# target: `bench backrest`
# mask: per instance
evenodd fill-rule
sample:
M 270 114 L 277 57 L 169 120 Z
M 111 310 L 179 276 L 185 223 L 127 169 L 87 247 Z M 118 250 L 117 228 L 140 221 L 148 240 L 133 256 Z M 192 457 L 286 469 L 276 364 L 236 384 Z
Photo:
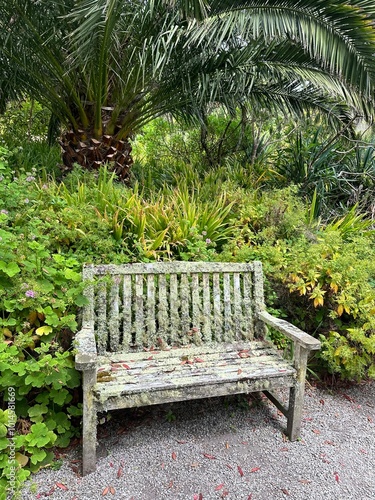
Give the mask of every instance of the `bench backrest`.
M 146 348 L 163 348 L 167 346 L 248 340 L 261 337 L 264 333 L 264 326 L 256 320 L 256 312 L 263 309 L 263 278 L 261 262 L 254 261 L 249 263 L 175 262 L 142 263 L 119 265 L 84 265 L 83 277 L 88 283 L 85 293 L 89 302 L 83 311 L 83 326 L 95 329 L 98 353 L 121 351 L 140 350 Z

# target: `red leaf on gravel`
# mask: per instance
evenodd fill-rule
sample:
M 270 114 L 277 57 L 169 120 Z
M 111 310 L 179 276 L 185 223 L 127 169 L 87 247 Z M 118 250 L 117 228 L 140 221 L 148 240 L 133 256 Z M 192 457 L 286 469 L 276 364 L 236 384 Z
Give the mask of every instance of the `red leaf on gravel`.
M 65 484 L 60 483 L 56 483 L 56 487 L 57 487 L 65 491 L 69 490 L 68 489 L 67 486 L 63 485 Z
M 177 459 L 177 456 L 175 452 L 172 452 L 172 459 L 175 460 Z
M 281 490 L 285 495 L 289 496 L 290 494 L 288 490 L 284 488 L 281 489 Z
M 198 494 L 194 494 L 193 500 L 203 500 L 203 496 L 201 492 L 198 496 Z
M 329 440 L 325 440 L 324 443 L 325 444 L 334 446 L 335 445 L 333 441 Z
M 226 467 L 231 470 L 233 470 L 233 467 L 231 465 L 227 464 L 226 463 Z
M 168 489 L 171 489 L 172 488 L 174 484 L 173 480 L 171 480 L 168 485 Z
M 187 442 L 188 441 L 180 440 L 176 440 L 178 444 L 186 444 Z
M 247 500 L 252 500 L 252 494 L 249 495 Z
M 360 449 L 359 451 L 363 454 L 367 454 L 367 451 L 364 449 Z
M 111 485 L 110 489 L 110 493 L 113 495 L 115 495 L 115 490 Z
M 260 467 L 255 467 L 251 469 L 250 472 L 251 473 L 252 473 L 256 472 L 260 470 Z
M 368 422 L 373 423 L 373 419 L 369 416 L 367 418 Z
M 321 432 L 319 430 L 315 429 L 313 429 L 312 432 L 314 432 L 316 434 L 321 434 Z
M 303 479 L 299 480 L 300 483 L 305 484 L 310 484 L 311 482 L 311 481 L 306 479 Z
M 224 483 L 221 484 L 215 487 L 215 491 L 219 491 L 220 490 L 224 487 Z
M 109 487 L 106 487 L 102 492 L 102 496 L 106 496 L 107 495 L 109 491 Z
M 238 471 L 241 477 L 244 475 L 242 468 L 239 466 L 237 466 Z
M 339 475 L 336 471 L 334 474 L 336 482 L 339 482 L 340 480 Z
M 205 453 L 202 455 L 206 458 L 211 459 L 216 459 L 216 457 L 210 454 Z
M 354 402 L 355 400 L 346 394 L 344 393 L 342 394 L 344 398 L 351 402 Z
M 242 372 L 242 369 L 238 369 L 237 373 L 239 376 Z
M 130 369 L 129 365 L 128 365 L 124 363 L 123 362 L 122 367 L 128 370 L 130 370 Z
M 201 358 L 197 357 L 193 359 L 195 360 L 193 361 L 200 363 L 204 363 L 205 361 Z
M 152 360 L 153 358 L 153 356 L 151 356 L 146 359 L 148 360 Z
M 319 402 L 323 405 L 325 404 L 325 401 L 322 399 L 321 398 Z
M 117 478 L 119 478 L 123 476 L 123 470 L 120 466 L 117 473 Z

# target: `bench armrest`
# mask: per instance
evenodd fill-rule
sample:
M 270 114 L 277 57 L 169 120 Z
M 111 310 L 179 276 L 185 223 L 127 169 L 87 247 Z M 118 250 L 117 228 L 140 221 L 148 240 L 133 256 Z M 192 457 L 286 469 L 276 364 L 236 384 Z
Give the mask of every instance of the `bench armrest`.
M 258 312 L 258 318 L 268 325 L 274 328 L 280 332 L 293 341 L 298 343 L 299 345 L 308 350 L 319 350 L 321 347 L 321 342 L 305 332 L 296 327 L 290 323 L 284 320 L 275 317 L 265 311 Z
M 78 332 L 75 336 L 74 342 L 76 350 L 75 361 L 75 366 L 77 370 L 82 371 L 91 370 L 95 368 L 97 359 L 97 354 L 95 338 L 93 329 L 85 327 Z

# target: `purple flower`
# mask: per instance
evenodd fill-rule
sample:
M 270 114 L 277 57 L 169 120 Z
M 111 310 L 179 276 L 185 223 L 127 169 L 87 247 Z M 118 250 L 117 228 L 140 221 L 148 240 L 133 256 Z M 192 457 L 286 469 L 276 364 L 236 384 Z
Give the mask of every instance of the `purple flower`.
M 207 238 L 206 240 L 206 244 L 210 244 L 211 243 L 211 239 Z
M 0 211 L 0 213 L 7 215 L 9 212 L 7 210 L 3 209 Z
M 30 175 L 31 176 L 26 177 L 26 179 L 25 179 L 27 182 L 31 182 L 35 180 L 35 177 Z
M 36 292 L 32 290 L 27 290 L 25 293 L 26 297 L 35 298 L 36 296 Z
M 29 199 L 27 197 L 24 201 L 25 204 L 28 204 L 29 203 Z

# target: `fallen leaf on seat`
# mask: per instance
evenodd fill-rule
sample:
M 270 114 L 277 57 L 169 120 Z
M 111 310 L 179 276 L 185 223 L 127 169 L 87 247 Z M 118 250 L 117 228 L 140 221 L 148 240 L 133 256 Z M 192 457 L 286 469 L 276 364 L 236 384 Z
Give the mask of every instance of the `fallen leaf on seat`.
M 123 470 L 120 466 L 117 473 L 117 478 L 119 478 L 123 476 Z
M 203 363 L 205 361 L 201 358 L 197 357 L 193 359 L 195 360 L 194 361 L 199 363 Z
M 281 490 L 285 495 L 289 496 L 290 494 L 288 490 L 284 488 L 281 489 Z
M 177 459 L 177 456 L 175 452 L 172 452 L 172 459 L 175 460 Z
M 216 457 L 210 454 L 205 453 L 202 455 L 206 458 L 211 459 L 216 459 Z
M 312 481 L 306 479 L 302 479 L 298 481 L 301 483 L 304 484 L 310 484 Z
M 109 491 L 109 487 L 107 487 L 103 490 L 102 495 L 102 496 L 106 496 L 107 495 Z
M 127 364 L 123 363 L 122 366 L 124 368 L 128 370 L 130 370 L 130 368 Z
M 115 490 L 111 485 L 110 489 L 110 493 L 113 495 L 115 495 Z
M 242 468 L 239 466 L 237 466 L 238 471 L 241 477 L 243 477 L 244 474 Z
M 224 487 L 224 483 L 220 484 L 219 485 L 215 487 L 215 491 L 219 491 L 220 490 Z

